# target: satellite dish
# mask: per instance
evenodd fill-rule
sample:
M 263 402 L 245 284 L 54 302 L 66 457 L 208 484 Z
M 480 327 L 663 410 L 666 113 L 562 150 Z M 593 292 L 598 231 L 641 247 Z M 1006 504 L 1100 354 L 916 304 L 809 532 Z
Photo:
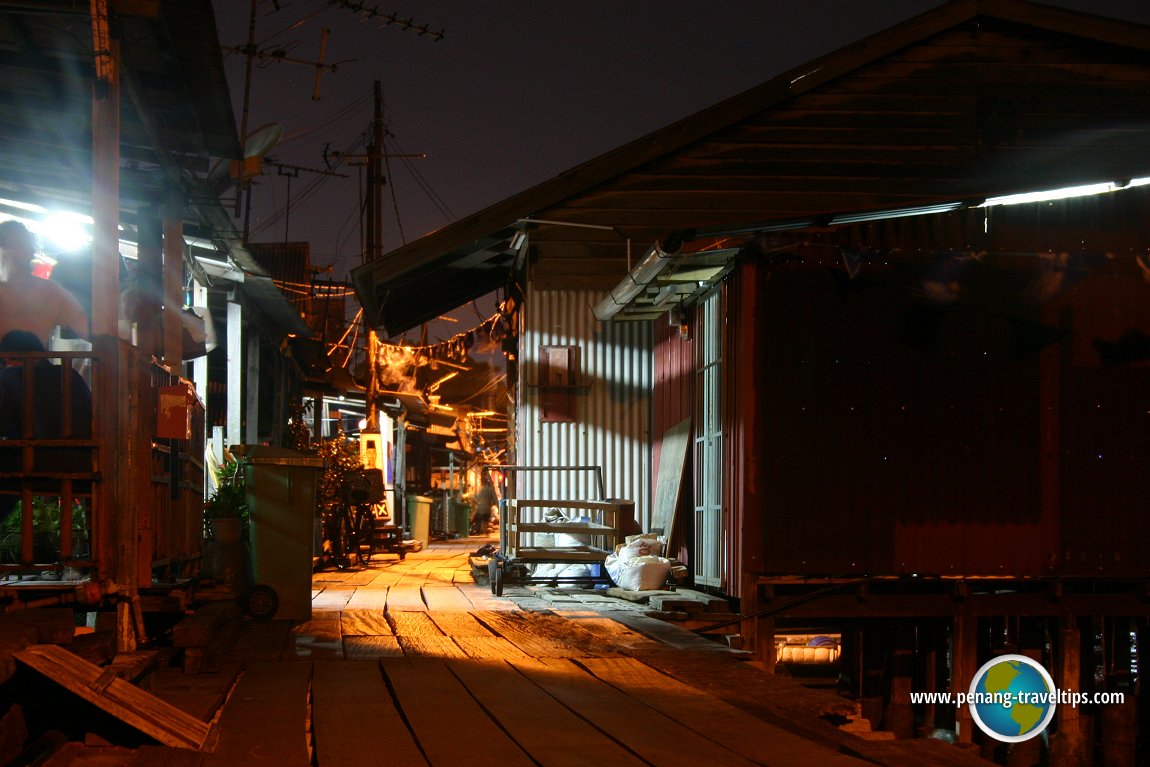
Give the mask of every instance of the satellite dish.
M 238 179 L 245 182 L 261 174 L 261 160 L 282 137 L 285 127 L 277 122 L 255 129 L 245 140 L 243 161 L 231 160 L 223 158 L 216 160 L 211 166 L 207 175 L 207 183 L 218 193 L 222 192 L 229 184 Z
M 207 177 L 207 181 L 210 186 L 218 192 L 222 190 L 231 180 L 230 176 L 231 168 L 231 161 L 226 159 L 221 158 L 214 161 L 209 170 Z
M 277 123 L 272 123 L 255 130 L 246 138 L 244 146 L 244 158 L 262 158 L 282 137 L 284 130 L 284 125 Z

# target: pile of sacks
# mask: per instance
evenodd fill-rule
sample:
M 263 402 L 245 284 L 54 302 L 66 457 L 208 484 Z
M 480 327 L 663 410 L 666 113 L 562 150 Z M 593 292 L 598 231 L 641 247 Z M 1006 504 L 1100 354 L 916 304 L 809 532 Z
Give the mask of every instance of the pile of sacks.
M 585 578 L 599 578 L 599 566 L 586 563 L 542 562 L 534 565 L 532 574 L 535 579 L 552 578 L 576 579 Z M 590 544 L 590 537 L 583 535 L 572 535 L 565 533 L 534 533 L 533 546 L 549 548 L 576 548 Z M 553 507 L 544 511 L 542 521 L 549 524 L 590 523 L 590 517 L 584 516 L 569 518 L 557 508 Z
M 673 563 L 670 559 L 663 557 L 664 541 L 653 533 L 626 536 L 625 542 L 617 545 L 614 552 L 606 557 L 604 564 L 612 580 L 621 588 L 634 591 L 653 590 L 663 589 L 672 571 Z

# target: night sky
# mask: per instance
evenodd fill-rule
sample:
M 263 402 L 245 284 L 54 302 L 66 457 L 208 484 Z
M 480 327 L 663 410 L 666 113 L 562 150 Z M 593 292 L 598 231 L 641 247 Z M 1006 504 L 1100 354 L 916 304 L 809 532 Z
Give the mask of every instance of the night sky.
M 389 158 L 389 194 L 385 210 L 385 253 L 628 142 L 768 80 L 782 72 L 942 4 L 933 0 L 727 0 L 706 3 L 675 0 L 548 2 L 525 0 L 399 0 L 394 4 L 362 0 L 361 6 L 396 15 L 445 34 L 441 40 L 362 17 L 342 3 L 323 0 L 258 0 L 256 45 L 309 63 L 257 60 L 252 77 L 248 132 L 273 122 L 284 125 L 284 137 L 266 154 L 271 161 L 324 171 L 325 148 L 354 155 L 362 152 L 371 121 L 373 81 L 382 82 L 389 153 L 428 155 L 424 158 Z M 301 171 L 290 182 L 290 219 L 285 219 L 290 179 L 269 165 L 253 193 L 250 224 L 252 242 L 297 240 L 309 240 L 313 264 L 333 267 L 332 277 L 340 281 L 361 261 L 358 227 L 359 167 L 332 167 L 346 178 Z M 1064 0 L 1050 4 L 1150 25 L 1150 4 L 1143 0 Z M 213 0 L 224 49 L 246 44 L 250 0 Z M 224 51 L 238 125 L 242 119 L 245 56 Z M 323 28 L 330 29 L 323 61 L 338 68 L 321 76 L 318 101 L 312 99 Z

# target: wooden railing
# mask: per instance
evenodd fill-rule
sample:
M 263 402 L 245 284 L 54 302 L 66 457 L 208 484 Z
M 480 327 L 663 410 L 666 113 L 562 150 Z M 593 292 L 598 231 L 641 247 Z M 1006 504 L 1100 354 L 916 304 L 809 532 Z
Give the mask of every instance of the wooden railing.
M 0 527 L 0 575 L 5 576 L 4 586 L 42 584 L 57 576 L 63 583 L 82 578 L 97 586 L 122 588 L 132 579 L 137 589 L 194 576 L 203 552 L 204 408 L 197 398 L 187 398 L 187 431 L 183 438 L 157 436 L 162 392 L 180 386 L 190 392 L 190 384 L 128 344 L 111 339 L 92 352 L 25 352 L 0 355 L 9 364 L 8 383 L 18 377 L 24 394 L 16 410 L 4 409 L 15 400 L 0 390 L 0 512 L 11 511 L 8 522 Z M 69 366 L 86 369 L 83 377 L 69 374 Z M 90 408 L 82 396 L 90 390 Z
M 95 484 L 100 480 L 97 468 L 100 447 L 93 418 L 93 403 L 99 401 L 101 368 L 94 354 L 83 352 L 21 352 L 2 355 L 6 365 L 0 373 L 0 512 L 6 519 L 0 527 L 0 572 L 35 570 L 61 573 L 67 568 L 92 568 L 97 542 Z M 82 375 L 75 369 L 84 368 L 91 387 Z

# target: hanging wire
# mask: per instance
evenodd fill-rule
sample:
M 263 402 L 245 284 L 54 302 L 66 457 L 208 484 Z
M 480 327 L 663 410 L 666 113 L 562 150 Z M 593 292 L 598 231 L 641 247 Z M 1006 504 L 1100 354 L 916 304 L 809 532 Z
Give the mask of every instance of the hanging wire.
M 451 222 L 455 221 L 457 217 L 442 198 L 435 191 L 425 177 L 421 174 L 407 151 L 399 143 L 393 135 L 385 139 L 385 144 L 389 139 L 401 162 L 432 204 Z
M 386 149 L 388 131 L 385 129 L 383 133 L 384 146 L 379 147 L 384 165 L 384 181 L 388 184 L 398 233 L 402 244 L 407 244 L 407 239 L 403 227 L 402 218 L 400 214 L 394 181 L 391 170 L 390 161 L 390 154 Z M 386 92 L 381 88 L 381 110 L 386 115 L 387 109 Z

